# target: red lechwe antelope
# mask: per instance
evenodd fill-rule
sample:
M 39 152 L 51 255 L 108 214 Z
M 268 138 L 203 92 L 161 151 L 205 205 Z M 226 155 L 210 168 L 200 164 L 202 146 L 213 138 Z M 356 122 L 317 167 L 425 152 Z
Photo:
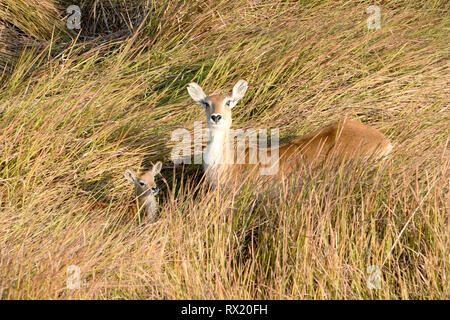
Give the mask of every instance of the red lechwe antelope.
M 383 134 L 376 129 L 353 120 L 341 120 L 310 133 L 296 138 L 291 142 L 281 145 L 277 150 L 279 155 L 276 159 L 279 170 L 278 174 L 284 175 L 297 169 L 301 163 L 319 163 L 329 158 L 352 159 L 371 156 L 380 157 L 386 156 L 392 150 L 392 145 Z M 239 80 L 234 87 L 231 94 L 206 96 L 201 87 L 195 83 L 189 83 L 187 88 L 188 92 L 193 99 L 204 107 L 207 124 L 209 128 L 209 140 L 204 155 L 203 167 L 208 181 L 215 185 L 220 181 L 222 183 L 227 178 L 243 180 L 241 174 L 251 167 L 266 167 L 275 165 L 271 162 L 265 163 L 259 159 L 253 166 L 248 166 L 249 149 L 245 149 L 245 164 L 235 164 L 234 148 L 232 147 L 230 130 L 232 122 L 232 110 L 243 97 L 248 87 L 246 80 Z M 270 147 L 266 151 L 272 161 Z
M 128 168 L 125 172 L 125 178 L 134 184 L 134 188 L 135 198 L 137 201 L 137 207 L 138 211 L 143 213 L 149 221 L 153 221 L 157 218 L 158 209 L 157 202 L 155 197 L 158 193 L 159 189 L 156 185 L 155 180 L 155 176 L 160 173 L 162 166 L 162 162 L 157 162 L 152 169 L 139 175 L 138 175 Z M 131 207 L 135 209 L 135 206 Z M 135 213 L 134 209 L 132 213 Z
M 133 183 L 134 187 L 134 192 L 133 203 L 127 207 L 127 218 L 134 218 L 138 215 L 144 217 L 147 221 L 151 222 L 155 220 L 158 214 L 158 208 L 156 196 L 159 192 L 159 189 L 156 185 L 155 180 L 155 176 L 160 173 L 162 166 L 162 162 L 157 162 L 152 169 L 141 174 L 137 174 L 133 171 L 129 169 L 125 171 L 124 175 L 126 179 Z M 118 207 L 122 205 L 117 203 L 95 202 L 92 208 L 101 208 Z

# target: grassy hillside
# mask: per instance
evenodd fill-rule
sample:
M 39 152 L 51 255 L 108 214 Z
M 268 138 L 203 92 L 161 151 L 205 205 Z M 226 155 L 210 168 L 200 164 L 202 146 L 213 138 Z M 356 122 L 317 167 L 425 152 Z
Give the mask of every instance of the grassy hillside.
M 368 30 L 366 25 L 368 1 L 282 1 L 278 0 L 142 1 L 112 1 L 102 6 L 99 1 L 81 1 L 83 30 L 78 33 L 65 29 L 66 1 L 0 0 L 0 298 L 7 299 L 440 299 L 449 298 L 449 88 L 449 5 L 447 1 L 375 1 L 381 8 L 381 30 Z M 199 165 L 173 169 L 171 132 L 179 127 L 193 130 L 193 121 L 204 121 L 203 110 L 187 95 L 186 84 L 196 80 L 208 93 L 229 91 L 239 78 L 249 81 L 249 90 L 234 112 L 233 128 L 279 128 L 283 141 L 311 131 L 342 117 L 356 118 L 381 130 L 395 145 L 394 153 L 381 166 L 360 164 L 303 171 L 286 183 L 267 190 L 247 184 L 240 192 L 207 191 L 193 176 Z M 151 224 L 124 219 L 133 188 L 123 176 L 125 169 L 145 169 L 158 160 L 164 161 L 163 177 L 156 182 L 165 190 L 160 197 L 161 219 Z M 73 265 L 81 267 L 82 288 L 74 290 L 67 289 L 68 267 Z M 372 266 L 380 268 L 380 289 L 367 288 Z

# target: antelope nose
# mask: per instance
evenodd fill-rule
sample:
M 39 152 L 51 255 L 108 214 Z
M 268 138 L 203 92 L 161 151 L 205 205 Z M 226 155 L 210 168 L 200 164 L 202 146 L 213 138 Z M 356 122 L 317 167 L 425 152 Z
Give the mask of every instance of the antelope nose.
M 152 187 L 151 189 L 153 194 L 156 195 L 159 193 L 159 188 L 155 187 Z
M 211 114 L 211 119 L 216 123 L 217 123 L 221 120 L 222 116 L 219 114 L 213 114 L 212 116 Z

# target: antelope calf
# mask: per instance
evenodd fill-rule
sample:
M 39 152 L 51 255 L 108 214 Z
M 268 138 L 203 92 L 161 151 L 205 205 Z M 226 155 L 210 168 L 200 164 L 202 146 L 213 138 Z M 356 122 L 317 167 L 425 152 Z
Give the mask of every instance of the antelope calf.
M 308 134 L 298 137 L 292 141 L 280 146 L 276 150 L 280 154 L 276 159 L 279 170 L 278 174 L 283 175 L 298 169 L 302 163 L 316 164 L 331 158 L 336 158 L 340 160 L 371 156 L 380 157 L 387 155 L 392 150 L 392 145 L 383 134 L 376 129 L 353 120 L 341 120 Z M 207 124 L 209 128 L 209 140 L 204 155 L 203 167 L 208 181 L 214 185 L 229 178 L 233 179 L 242 178 L 241 174 L 253 167 L 269 167 L 275 165 L 274 163 L 265 163 L 258 159 L 256 164 L 248 165 L 249 149 L 245 151 L 246 165 L 234 164 L 234 149 L 230 140 L 230 130 L 232 122 L 232 111 L 247 91 L 248 85 L 245 80 L 239 80 L 233 88 L 231 94 L 206 96 L 201 87 L 195 83 L 189 83 L 187 89 L 190 96 L 204 108 Z M 266 153 L 270 156 L 272 150 L 268 148 Z
M 134 190 L 135 196 L 137 200 L 137 206 L 138 212 L 143 212 L 148 220 L 149 221 L 153 221 L 157 218 L 158 209 L 157 202 L 155 196 L 159 193 L 159 189 L 156 185 L 155 180 L 155 176 L 160 173 L 162 166 L 162 162 L 157 162 L 152 169 L 139 175 L 129 169 L 125 171 L 125 178 L 134 184 Z

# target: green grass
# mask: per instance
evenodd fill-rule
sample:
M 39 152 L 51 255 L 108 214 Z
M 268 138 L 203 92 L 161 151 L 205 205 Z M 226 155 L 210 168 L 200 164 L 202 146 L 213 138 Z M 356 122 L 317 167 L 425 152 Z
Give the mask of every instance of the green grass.
M 65 29 L 65 1 L 35 1 L 33 6 L 12 6 L 10 0 L 0 3 L 0 252 L 0 298 L 5 299 L 449 299 L 449 98 L 448 2 L 444 1 L 380 1 L 382 21 L 381 30 L 367 30 L 365 9 L 372 1 L 197 1 L 133 2 L 113 1 L 102 9 L 96 1 L 83 1 L 82 8 L 84 28 L 79 35 Z M 382 166 L 353 165 L 303 171 L 285 183 L 268 187 L 259 181 L 235 192 L 209 191 L 193 177 L 197 166 L 173 169 L 171 132 L 179 127 L 193 130 L 193 121 L 204 121 L 203 110 L 188 97 L 185 84 L 196 80 L 208 93 L 229 91 L 239 78 L 249 81 L 249 90 L 234 112 L 233 128 L 279 128 L 282 140 L 304 134 L 343 117 L 356 118 L 381 130 L 395 144 L 394 152 Z M 152 224 L 123 220 L 133 189 L 122 175 L 126 168 L 144 169 L 159 160 L 164 162 L 163 177 L 157 183 L 166 190 L 161 197 L 161 219 Z M 84 286 L 78 290 L 66 289 L 67 269 L 71 265 L 79 265 Z M 381 289 L 370 290 L 366 283 L 371 264 L 381 269 Z M 94 207 L 99 202 L 112 204 L 103 208 Z

